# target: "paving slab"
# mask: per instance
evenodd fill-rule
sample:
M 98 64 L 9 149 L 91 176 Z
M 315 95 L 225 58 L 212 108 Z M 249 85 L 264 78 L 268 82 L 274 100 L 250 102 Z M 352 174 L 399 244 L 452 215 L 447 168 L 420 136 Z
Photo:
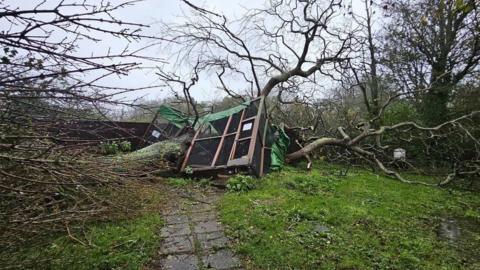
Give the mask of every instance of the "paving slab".
M 187 190 L 185 196 L 177 196 L 178 200 L 172 200 L 171 205 L 162 215 L 166 225 L 161 230 L 162 241 L 160 249 L 158 253 L 159 257 L 154 259 L 150 265 L 155 269 L 184 269 L 188 270 L 193 269 L 241 269 L 241 262 L 229 248 L 229 239 L 225 236 L 223 227 L 218 218 L 218 214 L 215 205 L 220 197 L 220 193 L 207 189 L 202 190 Z
M 169 254 L 188 253 L 193 253 L 194 251 L 194 241 L 192 236 L 190 235 L 183 235 L 179 236 L 172 236 L 164 239 L 162 243 L 161 248 L 159 253 L 163 255 Z
M 197 240 L 199 241 L 201 248 L 205 250 L 218 249 L 227 247 L 229 240 L 224 234 L 223 231 L 216 231 L 216 232 L 197 234 Z
M 195 203 L 197 204 L 192 204 L 190 211 L 193 212 L 206 212 L 213 211 L 214 209 L 214 208 L 211 204 L 203 203 Z
M 217 252 L 207 255 L 202 258 L 203 264 L 207 269 L 229 269 L 239 267 L 241 266 L 239 259 L 237 258 L 231 250 L 227 249 L 221 249 L 223 250 L 218 250 Z
M 164 216 L 164 219 L 167 225 L 173 224 L 188 223 L 188 216 L 184 214 L 175 214 L 173 215 L 168 215 Z
M 163 216 L 174 215 L 181 215 L 186 213 L 185 209 L 175 208 L 176 209 L 171 209 L 163 210 L 162 213 Z
M 188 223 L 183 223 L 179 224 L 173 224 L 167 225 L 161 229 L 161 235 L 163 238 L 167 238 L 172 236 L 187 235 L 191 233 L 190 227 Z
M 169 255 L 162 259 L 160 263 L 161 263 L 161 269 L 176 270 L 195 270 L 200 269 L 197 256 L 193 254 L 183 254 L 181 255 Z
M 216 212 L 212 211 L 208 212 L 202 212 L 192 213 L 190 214 L 190 218 L 192 222 L 202 222 L 206 221 L 217 220 L 217 216 Z
M 211 221 L 198 222 L 194 224 L 194 232 L 198 234 L 205 233 L 220 231 L 223 231 L 223 228 L 220 223 L 215 220 L 209 220 Z

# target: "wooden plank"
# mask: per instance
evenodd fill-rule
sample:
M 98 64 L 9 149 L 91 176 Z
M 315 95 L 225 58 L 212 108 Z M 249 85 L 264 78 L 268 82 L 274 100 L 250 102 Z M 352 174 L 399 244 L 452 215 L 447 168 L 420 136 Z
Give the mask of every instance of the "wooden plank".
M 200 138 L 196 139 L 196 141 L 208 140 L 212 139 L 221 138 L 223 137 L 223 133 L 222 135 L 219 135 L 210 137 Z
M 263 176 L 264 162 L 265 143 L 266 138 L 266 130 L 268 126 L 269 120 L 270 119 L 266 118 L 265 125 L 265 127 L 262 138 L 262 143 L 260 165 L 260 172 L 259 176 Z
M 253 117 L 247 118 L 242 120 L 242 122 L 246 122 L 254 119 L 258 116 L 251 116 Z
M 194 136 L 192 140 L 192 142 L 187 151 L 184 159 L 182 163 L 181 170 L 179 171 L 184 171 L 185 168 L 188 160 L 190 156 L 192 150 L 195 143 L 195 141 L 200 132 L 201 129 L 198 129 Z
M 259 103 L 258 111 L 257 113 L 252 132 L 252 140 L 251 140 L 249 148 L 248 153 L 249 162 L 251 163 L 252 161 L 255 148 L 256 140 L 258 135 L 258 131 L 260 123 L 260 117 L 259 117 L 264 105 L 262 101 L 263 101 L 263 96 L 262 99 Z
M 253 137 L 250 136 L 248 137 L 240 138 L 237 140 L 238 142 L 251 139 Z
M 240 135 L 242 124 L 243 119 L 246 109 L 245 107 L 242 111 L 241 117 L 239 123 L 235 137 L 235 138 L 230 155 L 228 160 L 232 160 L 233 159 L 237 144 Z
M 230 125 L 231 121 L 233 117 L 233 115 L 230 115 L 225 128 L 222 136 L 218 146 L 212 162 L 211 166 L 214 167 L 220 153 L 224 143 L 226 135 Z

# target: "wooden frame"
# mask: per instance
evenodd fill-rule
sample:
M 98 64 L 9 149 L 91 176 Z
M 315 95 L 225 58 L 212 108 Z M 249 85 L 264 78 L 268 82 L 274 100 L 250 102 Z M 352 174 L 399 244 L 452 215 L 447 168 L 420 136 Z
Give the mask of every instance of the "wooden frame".
M 181 167 L 181 171 L 185 171 L 188 166 L 190 166 L 193 172 L 199 171 L 218 170 L 225 170 L 231 168 L 238 168 L 240 167 L 253 169 L 253 167 L 257 166 L 254 172 L 257 176 L 262 176 L 264 171 L 264 163 L 266 144 L 266 132 L 269 121 L 268 116 L 265 111 L 265 98 L 262 96 L 251 101 L 250 105 L 244 108 L 241 112 L 237 127 L 235 132 L 228 132 L 232 124 L 233 120 L 235 114 L 228 116 L 227 122 L 221 135 L 219 135 L 203 138 L 199 138 L 202 129 L 197 130 L 187 151 Z M 209 166 L 202 165 L 188 165 L 192 154 L 192 150 L 199 141 L 219 139 L 217 138 L 221 138 L 214 152 L 215 153 Z M 216 165 L 225 143 L 226 137 L 235 135 L 226 164 Z M 250 140 L 248 148 L 247 154 L 240 157 L 234 158 L 238 148 L 238 143 L 246 140 Z M 244 124 L 252 121 L 253 119 L 252 131 L 250 135 L 242 138 L 241 135 Z M 260 146 L 261 150 L 259 154 L 259 160 L 260 164 L 253 164 L 256 145 L 257 144 L 258 136 L 260 136 Z M 246 111 L 252 108 L 248 107 L 253 105 L 258 102 L 256 114 L 247 118 L 246 117 Z M 264 127 L 260 127 L 262 117 L 262 113 L 265 117 Z M 259 129 L 262 131 L 260 135 Z

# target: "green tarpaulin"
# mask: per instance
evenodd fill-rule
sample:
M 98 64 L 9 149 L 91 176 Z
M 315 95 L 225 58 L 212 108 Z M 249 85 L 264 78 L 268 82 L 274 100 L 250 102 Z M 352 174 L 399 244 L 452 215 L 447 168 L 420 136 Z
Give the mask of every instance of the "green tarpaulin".
M 214 113 L 208 114 L 200 118 L 199 121 L 200 124 L 203 124 L 211 122 L 228 117 L 238 112 L 242 111 L 242 110 L 250 105 L 250 101 L 247 101 L 239 105 L 226 110 Z
M 173 108 L 167 105 L 162 105 L 158 108 L 158 112 L 159 116 L 163 118 L 173 124 L 179 128 L 182 128 L 189 124 L 189 118 L 180 111 Z
M 271 156 L 271 168 L 272 170 L 276 170 L 281 169 L 284 165 L 285 158 L 289 144 L 290 144 L 290 139 L 282 128 L 276 127 L 277 126 L 272 126 L 273 131 L 277 133 L 279 135 L 278 136 L 272 145 Z
M 163 118 L 178 127 L 182 128 L 189 124 L 193 123 L 194 118 L 187 116 L 180 111 L 171 107 L 165 104 L 160 106 L 158 110 L 159 116 Z M 199 118 L 196 128 L 214 121 L 228 117 L 242 110 L 250 105 L 250 100 L 239 105 L 223 111 L 218 112 L 205 115 Z

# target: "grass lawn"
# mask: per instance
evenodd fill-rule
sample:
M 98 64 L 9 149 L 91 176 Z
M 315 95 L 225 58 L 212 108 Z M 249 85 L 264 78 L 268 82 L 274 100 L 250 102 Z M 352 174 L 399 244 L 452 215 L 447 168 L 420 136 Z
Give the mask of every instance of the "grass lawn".
M 229 234 L 235 238 L 237 251 L 245 256 L 248 268 L 259 269 L 480 269 L 480 194 L 476 193 L 405 184 L 361 169 L 351 169 L 346 177 L 337 176 L 338 167 L 325 164 L 317 164 L 314 170 L 308 173 L 301 169 L 289 168 L 277 173 L 273 173 L 259 181 L 256 189 L 241 193 L 228 193 L 221 202 L 221 219 L 229 229 Z
M 51 258 L 42 267 L 57 269 L 138 269 L 148 261 L 158 247 L 160 241 L 158 230 L 162 222 L 159 214 L 148 214 L 131 220 L 116 223 L 91 226 L 82 240 L 89 240 L 90 243 L 83 242 L 83 244 L 72 240 L 68 237 L 62 237 L 55 240 L 47 249 L 47 255 Z
M 82 230 L 78 229 L 71 231 L 72 237 L 65 233 L 52 234 L 33 239 L 32 242 L 26 243 L 13 251 L 0 250 L 0 269 L 53 269 L 142 269 L 154 255 L 160 244 L 160 238 L 159 231 L 163 224 L 158 208 L 164 203 L 165 198 L 162 190 L 155 184 L 148 185 L 143 183 L 132 184 L 120 193 L 109 194 L 111 199 L 130 201 L 136 210 L 132 216 L 126 217 L 118 216 L 111 218 L 111 221 L 87 223 Z

